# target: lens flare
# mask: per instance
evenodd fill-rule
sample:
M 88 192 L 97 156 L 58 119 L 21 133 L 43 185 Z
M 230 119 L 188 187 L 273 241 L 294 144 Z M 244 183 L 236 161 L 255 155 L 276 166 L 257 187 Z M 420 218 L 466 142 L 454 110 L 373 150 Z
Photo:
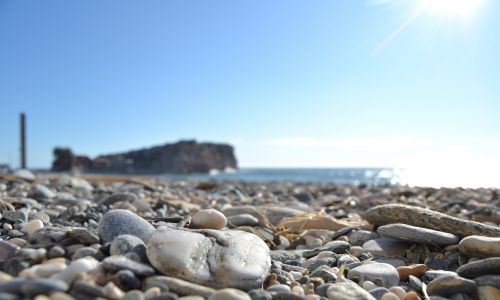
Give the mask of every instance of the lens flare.
M 483 0 L 419 0 L 419 9 L 421 12 L 428 13 L 435 15 L 443 16 L 460 17 L 467 18 L 475 15 L 478 10 L 483 4 Z

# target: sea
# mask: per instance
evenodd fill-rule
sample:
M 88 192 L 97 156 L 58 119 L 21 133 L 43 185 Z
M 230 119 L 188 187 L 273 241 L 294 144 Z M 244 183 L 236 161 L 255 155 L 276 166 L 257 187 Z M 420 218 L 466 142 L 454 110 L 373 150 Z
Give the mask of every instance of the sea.
M 399 176 L 399 170 L 391 168 L 244 168 L 236 170 L 216 171 L 215 169 L 208 174 L 191 174 L 187 175 L 163 174 L 158 176 L 168 179 L 183 179 L 206 180 L 229 181 L 268 182 L 281 182 L 285 181 L 294 182 L 319 183 L 329 183 L 362 185 L 393 185 L 401 183 Z

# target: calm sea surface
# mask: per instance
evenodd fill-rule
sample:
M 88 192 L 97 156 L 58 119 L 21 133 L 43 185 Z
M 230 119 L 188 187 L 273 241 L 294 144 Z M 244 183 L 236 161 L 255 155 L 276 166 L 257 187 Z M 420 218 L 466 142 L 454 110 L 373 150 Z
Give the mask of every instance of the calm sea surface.
M 163 178 L 176 179 L 190 179 L 207 180 L 211 179 L 218 180 L 236 180 L 258 182 L 281 181 L 328 183 L 357 184 L 376 184 L 383 185 L 400 183 L 396 170 L 389 168 L 323 168 L 319 169 L 299 168 L 244 168 L 239 170 L 230 172 L 211 172 L 211 174 L 202 174 L 182 175 L 164 174 L 159 176 Z

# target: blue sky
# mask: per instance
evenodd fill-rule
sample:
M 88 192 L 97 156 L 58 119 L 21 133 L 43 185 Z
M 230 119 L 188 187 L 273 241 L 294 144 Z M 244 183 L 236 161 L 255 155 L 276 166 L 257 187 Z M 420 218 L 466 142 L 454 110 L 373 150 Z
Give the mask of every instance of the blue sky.
M 50 166 L 53 146 L 70 146 L 75 152 L 92 155 L 120 151 L 184 139 L 234 143 L 241 166 L 293 167 L 320 166 L 393 166 L 443 162 L 450 165 L 476 161 L 486 165 L 498 160 L 500 117 L 500 2 L 491 0 L 457 0 L 481 2 L 474 13 L 453 14 L 446 7 L 440 11 L 420 8 L 424 0 L 291 1 L 60 1 L 0 1 L 0 161 L 18 164 L 18 112 L 27 112 L 29 124 L 29 164 L 34 167 Z

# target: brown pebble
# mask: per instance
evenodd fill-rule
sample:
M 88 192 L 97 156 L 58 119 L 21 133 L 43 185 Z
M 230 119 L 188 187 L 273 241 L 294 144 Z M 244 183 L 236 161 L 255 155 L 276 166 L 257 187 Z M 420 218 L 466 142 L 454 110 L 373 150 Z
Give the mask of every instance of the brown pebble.
M 381 300 L 399 300 L 399 298 L 396 294 L 389 292 L 382 295 Z
M 409 291 L 407 294 L 407 295 L 405 300 L 420 300 L 420 298 L 417 294 L 417 293 L 413 291 Z
M 412 276 L 418 277 L 422 276 L 428 269 L 427 265 L 423 264 L 413 264 L 415 265 L 403 266 L 397 267 L 398 275 L 399 273 L 400 280 L 404 281 L 408 281 L 409 277 L 409 275 L 414 275 Z

